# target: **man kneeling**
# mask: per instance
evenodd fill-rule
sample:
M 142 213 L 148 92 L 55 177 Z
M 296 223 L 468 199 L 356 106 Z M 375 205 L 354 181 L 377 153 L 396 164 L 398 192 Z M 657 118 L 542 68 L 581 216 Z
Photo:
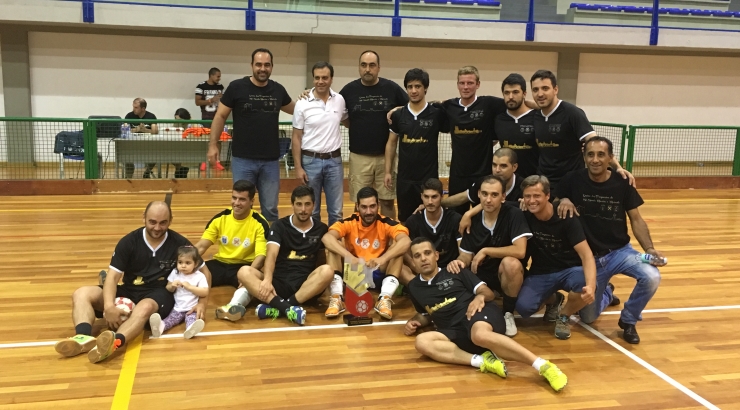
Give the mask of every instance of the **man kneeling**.
M 280 219 L 271 225 L 268 238 L 264 268 L 262 272 L 250 266 L 243 266 L 238 273 L 238 280 L 248 292 L 245 305 L 249 303 L 249 294 L 254 295 L 267 304 L 259 304 L 256 309 L 256 314 L 260 319 L 273 318 L 284 315 L 292 322 L 302 325 L 305 323 L 305 310 L 299 305 L 321 294 L 330 284 L 334 276 L 333 269 L 325 264 L 317 267 L 319 256 L 323 256 L 324 248 L 322 237 L 328 230 L 328 226 L 312 216 L 315 200 L 314 190 L 310 186 L 302 185 L 294 189 L 291 196 L 293 214 Z
M 418 313 L 406 323 L 404 333 L 410 337 L 420 328 L 434 323 L 437 330 L 423 333 L 416 337 L 415 347 L 418 351 L 434 360 L 444 363 L 466 365 L 470 364 L 484 372 L 494 373 L 503 378 L 507 376 L 506 367 L 497 355 L 505 359 L 530 364 L 546 379 L 555 391 L 561 391 L 567 384 L 567 376 L 555 365 L 537 356 L 505 335 L 505 321 L 501 310 L 493 302 L 494 292 L 468 269 L 462 269 L 458 275 L 437 267 L 438 253 L 429 239 L 420 237 L 411 242 L 411 253 L 415 270 L 421 274 L 409 282 L 408 289 Z

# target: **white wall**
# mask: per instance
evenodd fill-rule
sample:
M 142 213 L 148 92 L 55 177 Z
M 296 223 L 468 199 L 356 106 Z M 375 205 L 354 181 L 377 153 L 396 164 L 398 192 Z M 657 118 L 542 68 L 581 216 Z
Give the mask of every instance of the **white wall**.
M 0 124 L 0 162 L 7 162 L 7 138 L 5 130 L 5 124 Z M 2 51 L 0 48 L 0 117 L 5 117 L 4 105 L 4 101 L 2 69 Z

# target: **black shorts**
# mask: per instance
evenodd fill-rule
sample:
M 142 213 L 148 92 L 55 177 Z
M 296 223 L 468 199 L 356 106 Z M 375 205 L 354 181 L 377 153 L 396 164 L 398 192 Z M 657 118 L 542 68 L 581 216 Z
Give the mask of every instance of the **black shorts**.
M 481 354 L 489 349 L 475 345 L 471 339 L 471 331 L 474 324 L 479 321 L 484 321 L 492 326 L 494 333 L 504 334 L 506 325 L 501 309 L 494 302 L 488 302 L 482 310 L 474 315 L 469 321 L 464 317 L 464 322 L 457 327 L 450 329 L 438 329 L 438 331 L 446 336 L 462 350 L 472 354 Z
M 116 297 L 122 297 L 130 299 L 134 304 L 138 304 L 141 300 L 149 298 L 154 300 L 159 306 L 158 312 L 162 318 L 166 318 L 174 307 L 174 294 L 170 292 L 164 287 L 143 287 L 132 285 L 117 285 Z M 103 318 L 103 312 L 95 311 L 96 317 Z M 104 286 L 100 286 L 101 290 Z
M 248 266 L 250 264 L 229 264 L 213 259 L 205 262 L 206 266 L 211 274 L 211 287 L 230 286 L 237 288 L 239 287 L 239 282 L 237 276 L 239 269 L 244 266 Z
M 273 286 L 277 295 L 286 300 L 297 292 L 306 280 L 308 276 L 307 274 L 291 273 L 287 273 L 277 276 L 273 276 L 272 283 Z
M 487 265 L 485 270 L 478 269 L 478 278 L 484 282 L 490 289 L 495 291 L 502 295 L 503 293 L 502 286 L 499 277 L 499 269 L 501 260 L 497 258 L 498 263 L 490 263 L 489 262 L 490 266 Z
M 418 206 L 422 204 L 421 195 L 421 182 L 407 181 L 398 179 L 396 185 L 396 190 L 398 209 L 398 219 L 402 222 L 412 215 Z

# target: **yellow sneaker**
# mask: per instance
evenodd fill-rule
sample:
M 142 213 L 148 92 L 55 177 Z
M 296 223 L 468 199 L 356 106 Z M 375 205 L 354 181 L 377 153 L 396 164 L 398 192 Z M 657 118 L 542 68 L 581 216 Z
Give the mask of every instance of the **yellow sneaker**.
M 506 378 L 508 373 L 506 366 L 492 351 L 487 351 L 482 354 L 484 361 L 480 367 L 480 371 L 484 373 L 493 373 L 499 376 L 499 377 Z
M 567 384 L 568 379 L 566 375 L 554 364 L 548 361 L 547 360 L 545 364 L 541 366 L 540 370 L 540 374 L 547 380 L 553 389 L 557 392 L 561 391 Z
M 340 294 L 333 294 L 329 301 L 329 305 L 325 313 L 326 318 L 331 318 L 336 317 L 340 314 L 343 313 L 346 309 L 345 305 L 341 298 Z
M 108 330 L 100 334 L 97 339 L 96 346 L 89 351 L 88 358 L 91 363 L 97 363 L 102 361 L 109 357 L 119 346 L 120 348 L 121 341 L 115 337 L 115 332 Z
M 60 341 L 55 344 L 55 350 L 64 357 L 73 357 L 80 354 L 89 352 L 96 344 L 96 338 L 86 335 L 75 335 L 74 337 L 68 338 Z
M 384 296 L 380 297 L 375 306 L 375 311 L 382 317 L 391 321 L 392 317 L 392 313 L 391 304 L 393 303 L 390 296 Z

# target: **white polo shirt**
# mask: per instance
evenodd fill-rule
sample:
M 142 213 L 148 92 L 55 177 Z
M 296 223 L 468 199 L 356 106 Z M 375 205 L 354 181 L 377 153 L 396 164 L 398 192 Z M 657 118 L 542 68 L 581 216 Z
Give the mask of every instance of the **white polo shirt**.
M 341 148 L 340 122 L 348 117 L 344 97 L 330 89 L 330 96 L 326 102 L 314 96 L 314 89 L 311 89 L 308 99 L 301 99 L 296 102 L 293 117 L 293 127 L 305 131 L 302 140 L 301 149 L 319 153 L 329 153 Z

